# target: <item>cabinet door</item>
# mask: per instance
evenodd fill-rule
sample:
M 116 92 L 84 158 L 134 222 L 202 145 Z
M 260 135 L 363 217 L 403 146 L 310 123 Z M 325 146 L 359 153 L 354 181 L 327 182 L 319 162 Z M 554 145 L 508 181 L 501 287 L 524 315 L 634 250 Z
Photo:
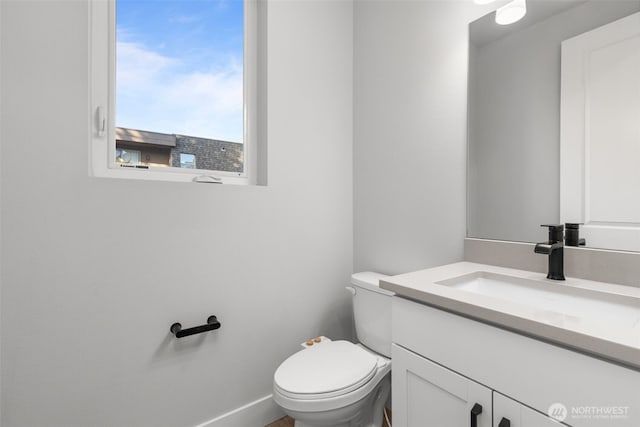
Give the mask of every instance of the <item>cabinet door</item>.
M 394 344 L 392 348 L 393 373 L 392 378 L 393 424 L 405 427 L 491 427 L 492 391 L 481 385 Z
M 493 427 L 560 427 L 565 426 L 558 421 L 521 404 L 497 392 L 493 392 Z

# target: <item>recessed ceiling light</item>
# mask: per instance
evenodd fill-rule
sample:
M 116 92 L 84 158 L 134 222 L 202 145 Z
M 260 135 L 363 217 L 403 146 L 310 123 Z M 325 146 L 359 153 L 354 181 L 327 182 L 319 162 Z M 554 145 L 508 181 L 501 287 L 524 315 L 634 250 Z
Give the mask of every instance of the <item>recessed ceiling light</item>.
M 523 18 L 526 14 L 527 9 L 526 6 L 526 0 L 515 0 L 499 8 L 496 12 L 495 22 L 500 25 L 508 25 L 516 22 Z

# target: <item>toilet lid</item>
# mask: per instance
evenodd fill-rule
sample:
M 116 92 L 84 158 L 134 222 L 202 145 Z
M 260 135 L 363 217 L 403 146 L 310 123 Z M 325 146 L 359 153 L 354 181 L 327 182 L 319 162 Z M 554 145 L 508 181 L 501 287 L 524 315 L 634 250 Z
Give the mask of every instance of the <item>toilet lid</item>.
M 375 373 L 378 359 L 372 354 L 348 341 L 333 341 L 323 343 L 296 353 L 283 362 L 276 371 L 274 377 L 274 382 L 280 389 L 293 394 L 317 394 L 330 393 L 346 389 L 354 389 L 370 380 Z

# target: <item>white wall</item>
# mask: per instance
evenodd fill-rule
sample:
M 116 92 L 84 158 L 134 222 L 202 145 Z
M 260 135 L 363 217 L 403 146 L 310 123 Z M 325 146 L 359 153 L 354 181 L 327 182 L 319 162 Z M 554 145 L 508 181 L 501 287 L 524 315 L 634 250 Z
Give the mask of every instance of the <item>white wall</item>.
M 270 393 L 273 370 L 305 339 L 322 333 L 337 338 L 351 335 L 350 302 L 343 288 L 352 270 L 352 44 L 353 5 L 346 1 L 274 1 L 269 6 L 269 153 L 269 187 L 259 188 L 98 179 L 87 176 L 87 6 L 85 1 L 1 1 L 2 115 L 1 205 L 2 209 L 2 426 L 192 426 Z M 186 326 L 202 323 L 209 314 L 217 314 L 223 325 L 220 331 L 177 341 L 168 334 L 170 324 L 179 320 Z
M 468 42 L 468 23 L 488 11 L 470 1 L 356 1 L 354 28 L 354 249 L 355 270 L 376 270 L 387 273 L 399 273 L 462 260 L 466 213 L 466 121 Z

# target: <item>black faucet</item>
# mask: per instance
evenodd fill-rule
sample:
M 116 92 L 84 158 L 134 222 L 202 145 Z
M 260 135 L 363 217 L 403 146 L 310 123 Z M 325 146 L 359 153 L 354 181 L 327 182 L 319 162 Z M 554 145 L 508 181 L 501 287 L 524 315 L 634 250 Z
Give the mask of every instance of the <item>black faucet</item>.
M 564 249 L 564 225 L 542 225 L 542 227 L 549 227 L 549 238 L 548 242 L 536 243 L 534 251 L 536 253 L 548 255 L 548 274 L 546 278 L 556 280 L 565 280 L 563 271 Z

